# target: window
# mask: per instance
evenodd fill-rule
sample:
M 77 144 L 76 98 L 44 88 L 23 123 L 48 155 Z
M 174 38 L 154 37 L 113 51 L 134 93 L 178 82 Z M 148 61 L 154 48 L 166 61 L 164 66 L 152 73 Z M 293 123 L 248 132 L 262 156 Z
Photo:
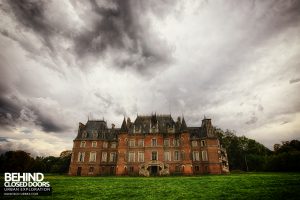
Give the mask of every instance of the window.
M 116 162 L 116 152 L 111 152 L 110 155 L 110 160 L 108 161 L 112 162 Z
M 95 141 L 92 142 L 92 147 L 97 147 L 97 142 Z
M 138 162 L 144 162 L 144 152 L 138 152 Z
M 97 138 L 98 136 L 98 134 L 96 130 L 94 130 L 93 133 L 93 138 Z
M 138 141 L 138 146 L 140 147 L 144 147 L 144 141 L 145 140 L 141 139 L 139 140 Z
M 134 162 L 135 160 L 135 153 L 133 152 L 129 152 L 128 157 L 128 162 Z
M 94 167 L 90 167 L 89 170 L 90 173 L 93 173 L 94 169 Z
M 85 130 L 82 134 L 82 137 L 85 138 L 87 137 L 87 132 Z
M 170 140 L 168 139 L 164 139 L 164 146 L 170 146 Z
M 195 166 L 194 169 L 196 171 L 200 171 L 200 167 L 199 166 Z
M 164 152 L 164 160 L 167 161 L 171 161 L 170 152 L 166 151 L 168 152 Z
M 181 172 L 181 167 L 182 166 L 179 165 L 175 166 L 175 172 Z
M 183 150 L 181 153 L 181 159 L 184 160 L 185 160 L 185 152 Z
M 152 144 L 151 142 L 152 146 L 157 146 L 157 139 L 153 138 L 155 139 L 152 139 Z
M 85 141 L 81 141 L 80 146 L 81 147 L 85 147 L 86 146 L 86 142 Z
M 129 147 L 134 147 L 135 145 L 135 140 L 134 139 L 130 139 L 129 143 Z
M 108 146 L 108 142 L 103 142 L 103 148 L 107 148 Z
M 157 153 L 158 152 L 154 151 L 152 153 L 152 160 L 157 160 Z
M 78 157 L 78 162 L 84 162 L 85 153 L 83 152 L 79 152 Z
M 197 141 L 192 141 L 192 147 L 197 147 L 198 143 L 197 145 Z
M 199 161 L 200 160 L 199 157 L 199 152 L 198 151 L 194 151 L 193 154 L 193 160 L 195 161 Z
M 174 160 L 178 161 L 179 159 L 180 161 L 179 151 L 174 151 Z
M 116 148 L 116 142 L 112 142 L 111 144 L 111 148 Z
M 107 152 L 102 152 L 102 156 L 101 161 L 103 162 L 107 162 Z
M 174 146 L 177 146 L 177 148 L 180 144 L 180 142 L 178 138 L 174 139 Z
M 90 152 L 89 162 L 96 162 L 96 152 Z
M 205 140 L 201 140 L 201 146 L 206 146 L 206 144 Z
M 129 172 L 134 172 L 134 167 L 132 166 L 129 167 Z
M 203 161 L 207 161 L 208 160 L 207 151 L 202 151 L 202 159 Z

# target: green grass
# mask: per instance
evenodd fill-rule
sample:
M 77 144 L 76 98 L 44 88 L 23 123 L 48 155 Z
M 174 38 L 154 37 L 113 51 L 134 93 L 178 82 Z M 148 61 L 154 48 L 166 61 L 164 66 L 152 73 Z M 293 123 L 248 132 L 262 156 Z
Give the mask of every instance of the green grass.
M 196 176 L 186 177 L 151 177 L 147 178 L 137 177 L 76 177 L 53 175 L 45 175 L 47 182 L 48 180 L 53 188 L 53 195 L 45 197 L 38 197 L 34 199 L 273 199 L 300 199 L 300 173 L 245 173 L 243 174 L 219 175 Z M 21 199 L 27 199 L 23 197 Z

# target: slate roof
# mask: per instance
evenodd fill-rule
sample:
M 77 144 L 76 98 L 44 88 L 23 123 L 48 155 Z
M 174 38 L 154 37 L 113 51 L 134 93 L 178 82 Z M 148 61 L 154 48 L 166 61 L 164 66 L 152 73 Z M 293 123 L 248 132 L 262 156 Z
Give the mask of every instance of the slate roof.
M 149 134 L 158 133 L 166 135 L 167 134 L 173 134 L 177 135 L 184 131 L 188 131 L 190 134 L 190 138 L 193 139 L 209 137 L 216 137 L 211 123 L 210 119 L 203 119 L 201 127 L 188 127 L 186 123 L 184 118 L 178 117 L 176 123 L 173 119 L 171 115 L 158 115 L 154 114 L 150 115 L 142 116 L 137 116 L 134 122 L 131 122 L 129 117 L 126 122 L 125 117 L 122 123 L 121 128 L 108 128 L 106 121 L 102 120 L 90 120 L 85 124 L 79 123 L 78 135 L 77 135 L 76 139 L 95 140 L 99 139 L 102 140 L 117 141 L 118 134 L 121 132 L 125 132 L 131 134 Z
M 117 140 L 118 132 L 119 134 L 120 129 L 114 128 L 109 128 L 107 127 L 107 123 L 103 120 L 90 120 L 85 124 L 87 125 L 80 124 L 79 127 L 78 134 L 76 138 L 77 139 L 94 140 L 98 139 L 105 140 Z

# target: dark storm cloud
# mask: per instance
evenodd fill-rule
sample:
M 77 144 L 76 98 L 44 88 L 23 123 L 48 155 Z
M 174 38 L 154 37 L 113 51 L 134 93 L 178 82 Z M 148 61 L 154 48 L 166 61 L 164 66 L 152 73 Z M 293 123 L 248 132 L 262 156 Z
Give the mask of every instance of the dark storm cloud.
M 119 68 L 131 68 L 141 73 L 145 73 L 149 72 L 148 68 L 158 67 L 163 68 L 172 61 L 171 49 L 163 39 L 161 39 L 152 32 L 150 20 L 146 17 L 147 13 L 152 13 L 158 17 L 164 17 L 163 13 L 170 9 L 170 6 L 177 4 L 173 1 L 161 1 L 159 7 L 153 3 L 149 2 L 129 0 L 101 1 L 92 0 L 83 2 L 70 1 L 79 17 L 85 24 L 80 30 L 74 29 L 70 30 L 66 30 L 51 21 L 51 14 L 49 9 L 51 2 L 45 1 L 33 1 L 13 0 L 8 2 L 16 18 L 24 28 L 33 30 L 43 43 L 47 47 L 51 50 L 50 55 L 53 60 L 58 60 L 57 41 L 54 41 L 54 37 L 58 35 L 72 41 L 73 45 L 68 51 L 72 52 L 77 60 L 77 64 L 83 68 L 87 68 L 91 55 L 95 60 L 106 58 L 107 56 L 112 57 L 112 66 Z M 24 41 L 19 41 L 22 46 L 29 51 L 33 51 L 32 47 Z M 0 30 L 2 34 L 15 40 L 17 40 L 14 36 L 4 30 Z M 61 19 L 61 24 L 69 25 L 67 20 Z M 119 55 L 124 53 L 127 54 L 123 57 Z M 82 6 L 88 9 L 83 10 Z
M 148 10 L 143 6 L 144 2 L 136 1 L 102 1 L 110 4 L 114 3 L 114 6 L 106 7 L 102 5 L 98 5 L 95 0 L 90 0 L 92 10 L 96 15 L 95 21 L 91 30 L 82 33 L 75 38 L 75 50 L 77 54 L 81 58 L 86 55 L 93 55 L 97 57 L 103 57 L 108 47 L 112 50 L 111 55 L 116 54 L 114 58 L 114 64 L 118 67 L 122 68 L 131 67 L 136 69 L 139 71 L 145 71 L 145 68 L 156 66 L 159 64 L 165 64 L 170 62 L 171 58 L 171 51 L 164 42 L 153 34 L 151 34 L 150 24 L 146 19 L 142 20 Z M 118 56 L 121 50 L 130 55 L 127 58 L 123 59 Z M 165 3 L 161 4 L 162 8 L 167 4 Z
M 29 28 L 33 29 L 36 33 L 38 33 L 40 37 L 44 42 L 50 49 L 53 49 L 50 38 L 49 37 L 53 34 L 53 30 L 50 25 L 45 18 L 44 14 L 46 1 L 26 0 L 9 0 L 8 3 L 9 3 L 14 14 L 19 22 L 24 25 L 25 28 Z
M 13 127 L 21 123 L 32 122 L 37 125 L 41 127 L 45 132 L 61 132 L 69 129 L 69 127 L 59 122 L 48 116 L 43 112 L 41 110 L 42 108 L 37 107 L 34 103 L 30 102 L 26 102 L 22 101 L 15 96 L 10 97 L 0 96 L 0 124 L 4 126 Z

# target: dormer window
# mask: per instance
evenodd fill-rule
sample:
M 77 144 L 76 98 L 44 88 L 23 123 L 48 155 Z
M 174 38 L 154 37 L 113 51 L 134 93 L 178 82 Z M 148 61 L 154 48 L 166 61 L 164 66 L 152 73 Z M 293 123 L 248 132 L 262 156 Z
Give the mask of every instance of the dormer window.
M 83 131 L 82 136 L 82 138 L 86 138 L 87 136 L 87 132 L 85 131 Z
M 93 132 L 93 138 L 97 138 L 98 136 L 98 134 L 96 130 L 94 131 Z

